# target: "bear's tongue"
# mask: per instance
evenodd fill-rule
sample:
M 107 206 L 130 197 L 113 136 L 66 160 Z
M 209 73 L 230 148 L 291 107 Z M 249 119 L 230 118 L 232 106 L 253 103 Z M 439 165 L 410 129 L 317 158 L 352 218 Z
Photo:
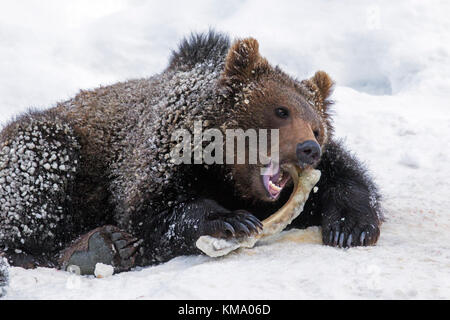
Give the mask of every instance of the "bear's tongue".
M 276 173 L 271 175 L 272 174 L 263 175 L 263 183 L 266 189 L 270 196 L 274 199 L 278 198 L 278 197 L 282 190 L 285 185 L 290 178 L 288 174 L 284 174 L 283 171 L 278 170 Z

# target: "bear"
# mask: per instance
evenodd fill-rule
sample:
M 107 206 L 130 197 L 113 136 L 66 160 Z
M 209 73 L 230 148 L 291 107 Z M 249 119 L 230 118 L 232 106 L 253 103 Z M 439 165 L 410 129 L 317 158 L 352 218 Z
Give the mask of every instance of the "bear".
M 115 272 L 161 263 L 181 255 L 201 254 L 195 243 L 202 234 L 226 239 L 247 237 L 262 231 L 261 221 L 283 205 L 292 191 L 293 183 L 281 165 L 278 171 L 261 176 L 262 163 L 211 164 L 175 163 L 170 159 L 177 142 L 172 134 L 183 127 L 192 131 L 195 121 L 202 121 L 203 129 L 214 128 L 224 133 L 229 129 L 276 129 L 279 133 L 279 163 L 296 165 L 301 168 L 316 168 L 323 172 L 315 193 L 311 193 L 302 213 L 289 228 L 321 227 L 323 244 L 342 248 L 373 245 L 377 242 L 383 217 L 378 189 L 363 164 L 333 136 L 332 107 L 332 94 L 334 83 L 326 72 L 318 71 L 310 78 L 302 81 L 295 79 L 276 66 L 272 66 L 260 53 L 258 41 L 252 37 L 231 41 L 230 36 L 214 31 L 187 36 L 172 53 L 168 66 L 163 72 L 147 78 L 131 80 L 80 92 L 73 98 L 45 110 L 30 110 L 8 123 L 0 133 L 0 252 L 12 266 L 31 268 L 38 266 L 55 267 L 65 270 L 76 265 L 80 274 L 93 274 L 97 262 L 113 265 Z
M 6 294 L 6 288 L 8 284 L 8 280 L 9 274 L 7 270 L 8 266 L 7 262 L 6 262 L 4 257 L 0 257 L 0 298 Z

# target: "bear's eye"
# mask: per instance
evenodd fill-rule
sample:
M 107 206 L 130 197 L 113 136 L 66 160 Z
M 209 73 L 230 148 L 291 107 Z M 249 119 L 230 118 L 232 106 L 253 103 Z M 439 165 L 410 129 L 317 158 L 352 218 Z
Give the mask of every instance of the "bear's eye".
M 275 109 L 275 113 L 279 118 L 283 118 L 284 119 L 289 117 L 289 110 L 285 107 L 279 107 Z
M 320 134 L 319 130 L 314 130 L 313 133 L 316 139 L 318 139 Z

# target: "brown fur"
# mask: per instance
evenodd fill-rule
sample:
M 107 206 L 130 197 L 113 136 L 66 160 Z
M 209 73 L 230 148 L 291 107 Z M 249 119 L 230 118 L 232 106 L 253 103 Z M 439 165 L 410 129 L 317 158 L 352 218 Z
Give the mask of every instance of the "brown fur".
M 257 128 L 280 129 L 280 159 L 284 162 L 296 162 L 296 144 L 309 140 L 317 141 L 323 147 L 329 138 L 331 123 L 329 115 L 326 111 L 327 100 L 321 96 L 331 92 L 331 80 L 325 72 L 318 72 L 311 80 L 306 80 L 300 84 L 280 70 L 271 66 L 260 54 L 258 41 L 252 38 L 235 41 L 225 58 L 225 68 L 221 78 L 221 84 L 227 88 L 233 105 L 218 121 L 225 128 L 240 128 L 244 130 Z M 235 179 L 235 187 L 242 197 L 249 199 L 261 199 L 269 200 L 257 172 L 262 167 L 258 165 L 233 165 L 231 169 L 231 174 Z M 287 121 L 276 118 L 274 109 L 281 106 L 290 109 L 291 116 Z
M 0 206 L 5 213 L 11 210 L 11 199 L 20 205 L 12 209 L 19 214 L 2 216 L 0 245 L 12 252 L 16 249 L 35 255 L 51 255 L 85 232 L 104 225 L 112 224 L 143 240 L 147 264 L 169 259 L 177 255 L 197 252 L 194 244 L 198 236 L 206 234 L 226 234 L 226 220 L 244 230 L 240 221 L 258 221 L 250 212 L 260 217 L 282 205 L 282 199 L 271 199 L 261 180 L 260 165 L 174 165 L 170 153 L 178 142 L 170 140 L 176 129 L 192 130 L 195 121 L 202 120 L 205 128 L 219 128 L 225 136 L 226 129 L 280 129 L 280 162 L 299 162 L 296 152 L 297 145 L 308 140 L 318 141 L 326 160 L 320 163 L 323 171 L 319 193 L 312 196 L 311 212 L 317 209 L 315 220 L 324 212 L 324 243 L 336 242 L 335 224 L 343 224 L 341 217 L 349 217 L 344 227 L 346 234 L 353 231 L 355 240 L 364 231 L 372 237 L 358 243 L 371 243 L 376 232 L 378 208 L 376 189 L 358 165 L 332 138 L 332 124 L 329 108 L 333 82 L 325 72 L 319 71 L 311 78 L 300 82 L 292 78 L 277 67 L 272 66 L 260 55 L 258 42 L 253 37 L 235 41 L 231 46 L 227 37 L 211 32 L 206 35 L 193 36 L 182 43 L 178 52 L 174 52 L 168 68 L 161 73 L 146 79 L 139 79 L 81 92 L 75 97 L 43 112 L 30 112 L 11 123 L 0 133 L 0 178 L 9 184 L 0 185 Z M 278 117 L 275 112 L 280 106 L 288 109 L 290 117 Z M 20 196 L 21 187 L 26 187 L 30 201 Z M 234 213 L 239 209 L 248 210 L 246 215 Z
M 332 92 L 332 88 L 334 85 L 334 83 L 326 72 L 322 71 L 317 71 L 313 77 L 309 80 L 315 85 L 316 85 L 319 91 L 321 98 L 322 101 L 326 101 L 328 99 Z

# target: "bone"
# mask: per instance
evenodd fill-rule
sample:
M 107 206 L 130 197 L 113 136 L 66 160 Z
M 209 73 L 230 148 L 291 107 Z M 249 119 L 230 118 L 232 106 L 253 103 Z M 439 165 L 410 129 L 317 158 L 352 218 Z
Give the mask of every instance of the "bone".
M 297 166 L 290 165 L 285 167 L 293 179 L 294 185 L 294 189 L 288 201 L 276 212 L 262 222 L 263 226 L 263 230 L 257 235 L 242 239 L 221 239 L 209 236 L 202 236 L 197 240 L 196 245 L 202 252 L 211 257 L 218 257 L 223 256 L 239 248 L 253 248 L 258 240 L 278 234 L 288 226 L 303 211 L 304 205 L 308 198 L 311 191 L 319 180 L 321 173 L 319 170 L 305 170 L 301 171 Z

